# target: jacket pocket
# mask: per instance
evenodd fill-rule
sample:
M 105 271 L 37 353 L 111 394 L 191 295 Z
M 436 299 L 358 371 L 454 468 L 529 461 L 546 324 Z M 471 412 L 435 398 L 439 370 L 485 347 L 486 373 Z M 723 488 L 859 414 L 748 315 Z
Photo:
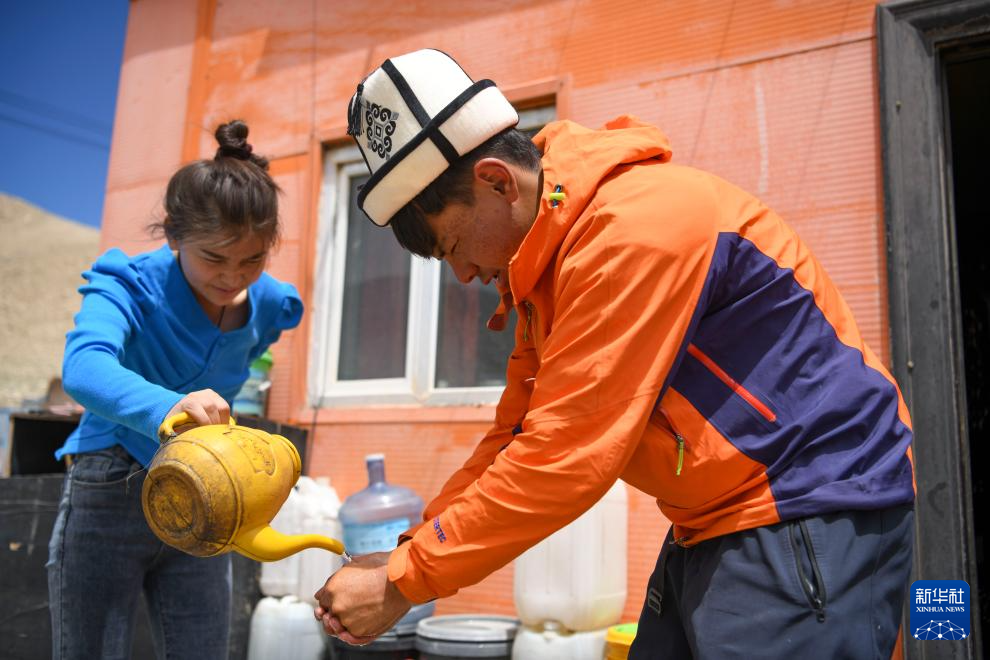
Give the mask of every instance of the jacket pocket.
M 688 345 L 687 352 L 724 384 L 738 397 L 768 422 L 775 423 L 777 419 L 776 413 L 766 404 L 734 379 L 707 355 L 692 343 Z
M 679 433 L 674 424 L 672 419 L 658 401 L 655 407 L 651 418 L 655 425 L 662 429 L 672 436 L 677 445 L 677 461 L 675 471 L 675 476 L 680 476 L 683 467 L 686 441 L 684 436 Z
M 824 622 L 826 618 L 827 592 L 807 526 L 804 519 L 788 523 L 788 533 L 793 553 L 798 581 L 808 603 L 814 611 L 819 622 Z

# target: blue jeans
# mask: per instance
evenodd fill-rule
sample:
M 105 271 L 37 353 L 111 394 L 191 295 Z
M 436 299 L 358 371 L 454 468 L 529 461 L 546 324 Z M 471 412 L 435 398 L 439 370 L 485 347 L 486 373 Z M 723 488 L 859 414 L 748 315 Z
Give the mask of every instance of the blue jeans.
M 49 547 L 48 576 L 54 660 L 129 658 L 138 598 L 144 595 L 150 616 L 153 639 L 158 659 L 227 660 L 231 599 L 231 564 L 229 555 L 207 558 L 192 557 L 163 544 L 153 535 L 144 518 L 140 496 L 146 470 L 121 447 L 117 447 L 76 455 L 64 482 L 63 492 Z
M 649 584 L 635 639 L 629 653 L 630 660 L 668 660 L 695 659 L 716 660 L 761 658 L 786 660 L 889 659 L 897 637 L 907 593 L 913 546 L 913 505 L 904 505 L 876 511 L 849 511 L 789 521 L 714 538 L 688 548 L 674 545 L 669 534 Z

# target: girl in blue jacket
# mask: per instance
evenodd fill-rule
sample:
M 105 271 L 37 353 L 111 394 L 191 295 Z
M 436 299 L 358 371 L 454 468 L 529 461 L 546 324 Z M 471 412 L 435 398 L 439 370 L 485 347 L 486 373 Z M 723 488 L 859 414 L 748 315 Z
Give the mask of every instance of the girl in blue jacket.
M 269 253 L 278 240 L 277 186 L 268 173 L 268 161 L 252 153 L 246 124 L 236 120 L 215 130 L 219 146 L 214 159 L 194 162 L 175 172 L 168 185 L 164 202 L 165 218 L 152 228 L 167 239 L 168 246 L 133 257 L 111 248 L 84 275 L 82 307 L 67 338 L 63 367 L 64 389 L 86 408 L 79 425 L 55 455 L 71 459 L 49 548 L 48 574 L 54 658 L 128 658 L 138 597 L 145 596 L 158 658 L 227 658 L 231 596 L 230 554 L 200 559 L 161 544 L 148 527 L 141 508 L 141 492 L 147 466 L 158 447 L 157 429 L 165 418 L 185 411 L 199 424 L 227 423 L 230 403 L 248 376 L 249 364 L 285 331 L 299 324 L 304 307 L 294 287 L 264 273 Z

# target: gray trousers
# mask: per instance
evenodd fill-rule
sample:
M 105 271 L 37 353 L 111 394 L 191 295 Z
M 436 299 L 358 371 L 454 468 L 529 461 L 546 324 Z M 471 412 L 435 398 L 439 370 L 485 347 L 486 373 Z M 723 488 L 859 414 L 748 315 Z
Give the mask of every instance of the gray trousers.
M 849 511 L 789 521 L 719 537 L 686 549 L 673 543 L 669 534 L 648 585 L 647 596 L 629 656 L 630 660 L 729 659 L 889 659 L 899 631 L 908 584 L 913 544 L 913 505 L 907 505 L 874 511 Z
M 146 599 L 157 656 L 161 659 L 227 660 L 231 598 L 231 564 L 229 555 L 207 558 L 192 557 L 163 544 L 153 535 L 145 520 L 141 505 L 141 490 L 146 472 L 121 446 L 77 455 L 65 479 L 63 493 L 49 546 L 48 574 L 50 607 L 52 619 L 52 651 L 54 660 L 130 659 L 135 613 L 142 593 Z

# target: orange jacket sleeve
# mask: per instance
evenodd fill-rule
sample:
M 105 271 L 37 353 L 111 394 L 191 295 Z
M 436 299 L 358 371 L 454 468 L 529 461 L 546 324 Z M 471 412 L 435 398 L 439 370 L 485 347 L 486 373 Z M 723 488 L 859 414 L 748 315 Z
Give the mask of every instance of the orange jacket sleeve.
M 394 551 L 389 563 L 389 578 L 413 603 L 450 595 L 460 588 L 477 582 L 590 508 L 618 478 L 638 444 L 663 383 L 679 355 L 706 277 L 717 234 L 717 199 L 710 180 L 703 173 L 656 163 L 635 166 L 601 184 L 598 194 L 569 231 L 554 265 L 553 326 L 545 339 L 521 431 L 502 452 L 497 452 L 506 435 L 490 435 L 462 473 L 455 476 L 444 490 L 452 497 L 430 503 L 431 520 Z

